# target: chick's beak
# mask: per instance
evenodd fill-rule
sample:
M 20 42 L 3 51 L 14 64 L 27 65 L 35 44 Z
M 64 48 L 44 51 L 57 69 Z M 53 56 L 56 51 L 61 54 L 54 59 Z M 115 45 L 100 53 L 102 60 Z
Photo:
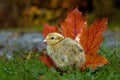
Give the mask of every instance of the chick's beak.
M 46 44 L 46 39 L 44 39 L 43 42 L 44 43 Z

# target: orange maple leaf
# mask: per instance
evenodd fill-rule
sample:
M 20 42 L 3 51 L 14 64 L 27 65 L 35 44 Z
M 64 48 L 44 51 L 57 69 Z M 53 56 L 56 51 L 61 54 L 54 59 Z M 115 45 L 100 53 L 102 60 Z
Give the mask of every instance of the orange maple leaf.
M 57 27 L 54 27 L 54 28 L 47 25 L 47 26 L 48 27 L 44 26 L 43 35 L 45 36 L 50 33 L 53 32 L 57 32 L 62 34 L 66 37 L 67 37 L 77 40 L 83 47 L 85 51 L 86 57 L 86 64 L 84 65 L 86 68 L 83 68 L 83 70 L 87 68 L 91 66 L 94 70 L 97 67 L 104 65 L 109 63 L 107 59 L 103 56 L 98 55 L 97 53 L 103 40 L 102 34 L 107 28 L 107 20 L 106 18 L 100 19 L 94 22 L 88 30 L 87 25 L 87 18 L 83 18 L 82 15 L 82 13 L 78 11 L 77 7 L 76 9 L 72 11 L 72 12 L 68 14 L 66 19 L 62 22 L 61 23 L 61 27 L 62 31 L 60 32 Z M 54 62 L 50 59 L 48 59 L 46 62 L 46 59 L 45 60 L 41 58 L 40 60 L 41 60 L 45 63 L 46 63 L 49 68 L 52 66 L 55 67 L 55 65 L 50 63 L 52 62 L 52 63 Z M 50 58 L 51 57 L 46 57 L 46 58 Z

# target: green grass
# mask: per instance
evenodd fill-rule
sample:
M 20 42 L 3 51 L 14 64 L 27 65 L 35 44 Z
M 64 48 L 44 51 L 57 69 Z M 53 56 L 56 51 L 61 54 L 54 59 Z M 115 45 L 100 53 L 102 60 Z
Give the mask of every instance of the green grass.
M 107 48 L 104 44 L 100 50 L 99 54 L 104 56 L 109 60 L 110 64 L 105 65 L 102 67 L 95 69 L 97 70 L 87 69 L 86 71 L 82 72 L 76 69 L 77 70 L 72 70 L 68 73 L 62 73 L 57 71 L 53 68 L 49 69 L 47 69 L 46 65 L 40 61 L 39 61 L 38 57 L 41 55 L 37 54 L 34 55 L 34 53 L 31 55 L 33 55 L 28 61 L 25 57 L 23 60 L 20 56 L 14 56 L 14 59 L 10 60 L 7 60 L 3 57 L 0 58 L 0 80 L 119 80 L 120 78 L 120 74 L 119 76 L 120 70 L 120 48 L 119 48 L 116 43 L 116 48 Z M 17 52 L 14 54 L 21 54 L 21 52 Z M 24 53 L 23 51 L 22 53 Z

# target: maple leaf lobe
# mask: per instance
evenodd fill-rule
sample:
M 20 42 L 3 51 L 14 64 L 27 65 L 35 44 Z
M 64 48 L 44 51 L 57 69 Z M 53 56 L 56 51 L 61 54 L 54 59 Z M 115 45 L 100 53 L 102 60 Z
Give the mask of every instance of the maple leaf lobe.
M 42 33 L 45 38 L 49 33 L 54 32 L 60 33 L 59 28 L 58 30 L 57 26 L 52 26 L 45 24 L 44 23 L 44 28 Z
M 78 33 L 82 34 L 83 31 L 84 33 L 84 31 L 87 27 L 87 18 L 83 18 L 82 15 L 81 11 L 80 13 L 79 10 L 77 8 L 76 9 L 69 13 L 68 14 L 66 19 L 62 22 L 61 23 L 62 32 L 65 37 L 69 37 L 73 39 L 75 39 Z

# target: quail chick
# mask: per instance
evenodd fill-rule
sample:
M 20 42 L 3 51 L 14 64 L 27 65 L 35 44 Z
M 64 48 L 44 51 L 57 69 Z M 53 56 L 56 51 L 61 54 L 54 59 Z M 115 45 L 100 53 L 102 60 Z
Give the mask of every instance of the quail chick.
M 81 67 L 83 64 L 84 66 L 85 60 L 86 62 L 85 55 L 84 51 L 81 45 L 75 41 L 69 38 L 65 38 L 63 35 L 56 33 L 51 33 L 49 34 L 48 34 L 44 41 L 45 42 L 47 43 L 47 52 L 49 57 L 50 55 L 50 57 L 53 61 L 55 64 L 57 68 L 62 69 L 64 67 L 73 67 L 73 66 L 77 67 Z

